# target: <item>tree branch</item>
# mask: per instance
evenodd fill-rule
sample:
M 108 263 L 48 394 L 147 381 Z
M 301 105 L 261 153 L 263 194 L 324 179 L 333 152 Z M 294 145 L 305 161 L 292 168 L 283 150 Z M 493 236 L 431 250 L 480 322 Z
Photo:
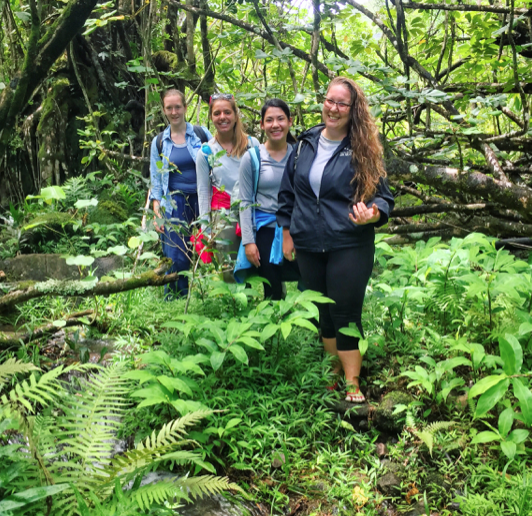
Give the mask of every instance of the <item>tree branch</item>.
M 404 9 L 427 10 L 443 10 L 450 11 L 473 12 L 484 12 L 505 14 L 509 14 L 510 10 L 508 7 L 500 5 L 488 5 L 490 6 L 466 4 L 461 3 L 459 4 L 423 3 L 403 2 L 402 5 Z M 531 17 L 531 9 L 522 8 L 520 9 L 515 9 L 515 14 L 523 14 Z

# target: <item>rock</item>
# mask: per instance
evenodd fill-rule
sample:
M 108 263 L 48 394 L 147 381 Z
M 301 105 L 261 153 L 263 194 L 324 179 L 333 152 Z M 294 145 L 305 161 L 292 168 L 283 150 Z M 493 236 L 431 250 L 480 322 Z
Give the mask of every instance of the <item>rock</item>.
M 77 220 L 71 215 L 64 212 L 51 212 L 32 218 L 23 228 L 23 232 L 19 240 L 19 249 L 22 254 L 31 254 L 40 249 L 42 244 L 58 240 L 61 236 L 72 232 L 72 226 Z
M 59 255 L 51 254 L 30 254 L 28 255 L 22 255 L 4 261 L 0 261 L 0 269 L 4 271 L 9 282 L 28 281 L 45 281 L 49 279 L 62 280 L 76 280 L 80 279 L 79 270 L 77 266 L 68 266 L 65 259 Z M 113 270 L 118 269 L 123 267 L 123 257 L 113 255 L 95 259 L 91 267 L 99 278 L 108 274 Z
M 96 223 L 102 225 L 121 223 L 127 220 L 128 216 L 127 211 L 119 204 L 110 200 L 106 200 L 102 202 L 99 202 L 97 206 L 89 211 L 88 218 L 88 223 L 92 224 Z
M 388 450 L 386 444 L 382 443 L 376 443 L 376 451 L 379 458 L 381 458 L 387 455 L 388 454 Z
M 382 477 L 377 481 L 377 486 L 381 493 L 387 496 L 397 496 L 399 493 L 401 482 L 399 478 L 392 472 L 388 472 Z
M 286 462 L 285 455 L 281 452 L 276 452 L 272 455 L 274 455 L 273 462 L 272 460 L 272 465 L 274 468 L 278 468 L 282 467 L 285 463 Z
M 413 401 L 412 397 L 407 393 L 399 391 L 390 391 L 383 399 L 375 411 L 374 418 L 375 425 L 380 429 L 387 431 L 399 433 L 403 427 L 403 422 L 401 421 L 404 417 L 404 413 L 393 414 L 394 410 L 397 405 L 407 405 Z
M 397 475 L 401 475 L 403 472 L 405 468 L 403 465 L 392 461 L 388 459 L 382 459 L 381 462 L 382 467 L 386 469 L 389 472 L 391 472 Z
M 425 516 L 423 515 L 430 516 L 426 514 L 424 503 L 421 501 L 419 501 L 415 504 L 414 504 L 409 512 L 407 512 L 405 516 Z

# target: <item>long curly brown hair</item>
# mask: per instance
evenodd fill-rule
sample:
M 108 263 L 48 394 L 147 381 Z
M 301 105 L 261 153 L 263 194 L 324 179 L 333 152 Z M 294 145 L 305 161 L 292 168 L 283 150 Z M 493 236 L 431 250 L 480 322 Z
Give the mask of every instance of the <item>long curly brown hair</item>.
M 383 148 L 379 138 L 378 130 L 374 119 L 370 112 L 368 102 L 362 90 L 353 79 L 343 77 L 336 77 L 330 83 L 328 89 L 337 85 L 341 85 L 348 89 L 351 95 L 351 105 L 349 134 L 351 142 L 352 160 L 355 172 L 351 183 L 355 185 L 354 201 L 367 202 L 373 197 L 380 179 L 386 177 L 383 159 Z

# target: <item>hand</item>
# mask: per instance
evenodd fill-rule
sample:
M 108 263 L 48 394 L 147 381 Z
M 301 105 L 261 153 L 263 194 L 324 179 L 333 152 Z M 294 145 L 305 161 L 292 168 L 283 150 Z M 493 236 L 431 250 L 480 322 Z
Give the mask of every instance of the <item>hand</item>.
M 283 252 L 284 258 L 290 261 L 295 261 L 296 253 L 293 241 L 288 228 L 283 228 Z
M 164 226 L 163 224 L 159 225 L 156 220 L 160 220 L 162 218 L 159 210 L 160 206 L 160 202 L 156 200 L 153 201 L 154 221 L 154 227 L 156 231 L 162 234 L 164 233 Z
M 255 243 L 245 244 L 245 253 L 248 260 L 253 265 L 258 268 L 260 265 L 260 256 L 259 251 Z
M 161 225 L 157 224 L 157 220 L 160 219 L 161 219 L 161 215 L 159 213 L 155 213 L 154 218 L 154 227 L 156 231 L 162 234 L 164 233 L 164 226 L 162 223 Z
M 349 213 L 349 217 L 352 222 L 357 225 L 362 225 L 379 222 L 380 217 L 380 211 L 374 203 L 369 209 L 364 203 L 360 202 L 353 206 L 353 213 Z

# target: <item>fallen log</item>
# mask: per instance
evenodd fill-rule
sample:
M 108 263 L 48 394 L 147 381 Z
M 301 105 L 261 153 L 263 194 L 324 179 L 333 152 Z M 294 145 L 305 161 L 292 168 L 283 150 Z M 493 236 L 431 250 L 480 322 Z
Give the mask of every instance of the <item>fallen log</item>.
M 171 260 L 163 259 L 157 269 L 138 274 L 126 279 L 105 282 L 67 281 L 49 280 L 45 282 L 27 283 L 21 288 L 16 288 L 0 298 L 0 313 L 6 312 L 15 306 L 31 299 L 48 296 L 65 296 L 70 297 L 102 295 L 107 295 L 152 286 L 161 286 L 178 280 L 179 273 L 165 274 L 171 266 Z

